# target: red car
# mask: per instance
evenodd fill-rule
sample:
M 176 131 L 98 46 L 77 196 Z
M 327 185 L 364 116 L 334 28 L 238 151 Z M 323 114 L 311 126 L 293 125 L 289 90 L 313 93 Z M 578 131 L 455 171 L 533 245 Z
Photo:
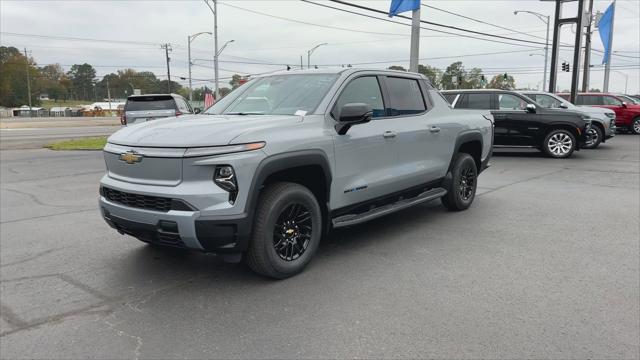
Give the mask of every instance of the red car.
M 619 129 L 626 129 L 635 134 L 640 134 L 640 104 L 633 103 L 632 99 L 622 95 L 609 93 L 579 93 L 576 100 L 575 105 L 593 106 L 611 109 L 616 112 L 616 127 Z M 565 93 L 559 94 L 558 95 L 568 100 L 570 95 Z

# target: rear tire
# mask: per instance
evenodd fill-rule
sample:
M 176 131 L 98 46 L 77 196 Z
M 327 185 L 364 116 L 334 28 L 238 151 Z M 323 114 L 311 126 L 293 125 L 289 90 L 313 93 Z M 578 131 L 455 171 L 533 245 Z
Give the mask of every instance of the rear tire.
M 629 131 L 634 134 L 639 135 L 640 135 L 640 116 L 638 117 L 637 117 L 632 120 L 632 124 L 629 127 Z
M 570 132 L 563 129 L 553 129 L 546 136 L 542 145 L 543 152 L 549 157 L 558 158 L 567 158 L 571 156 L 576 147 L 576 137 Z
M 594 149 L 598 147 L 602 141 L 603 137 L 603 132 L 598 126 L 594 125 L 593 124 L 589 131 L 589 133 L 591 136 L 591 141 L 587 142 L 584 147 L 586 149 Z
M 451 172 L 452 178 L 451 186 L 447 190 L 447 194 L 440 199 L 442 203 L 449 211 L 459 211 L 466 210 L 472 203 L 475 197 L 477 185 L 478 170 L 475 161 L 472 156 L 466 153 L 460 153 L 455 156 L 453 168 Z
M 283 279 L 300 273 L 307 265 L 316 251 L 322 235 L 322 216 L 320 207 L 313 193 L 305 187 L 296 183 L 278 182 L 267 186 L 260 195 L 250 243 L 245 259 L 248 266 L 257 273 L 277 279 Z

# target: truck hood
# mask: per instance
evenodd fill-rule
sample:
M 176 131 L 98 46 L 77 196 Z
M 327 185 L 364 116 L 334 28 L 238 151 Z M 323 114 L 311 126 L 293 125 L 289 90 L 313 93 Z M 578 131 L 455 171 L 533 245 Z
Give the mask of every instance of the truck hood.
M 152 147 L 181 148 L 223 145 L 231 143 L 233 139 L 246 132 L 255 132 L 276 127 L 287 127 L 301 122 L 304 117 L 292 115 L 187 115 L 178 117 L 156 120 L 130 126 L 124 127 L 109 137 L 108 142 L 121 145 L 140 147 Z

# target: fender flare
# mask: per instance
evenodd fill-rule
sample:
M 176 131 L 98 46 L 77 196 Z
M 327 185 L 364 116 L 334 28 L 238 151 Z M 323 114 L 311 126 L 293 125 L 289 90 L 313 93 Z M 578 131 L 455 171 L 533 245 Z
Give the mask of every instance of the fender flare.
M 266 179 L 271 175 L 277 172 L 288 169 L 303 166 L 316 165 L 322 168 L 327 188 L 326 200 L 330 199 L 329 198 L 332 179 L 332 174 L 329 159 L 325 152 L 320 150 L 302 150 L 298 151 L 286 152 L 270 156 L 262 160 L 256 169 L 251 184 L 245 206 L 245 211 L 252 224 L 260 192 L 260 188 Z
M 481 148 L 480 160 L 482 161 L 482 152 L 484 148 L 484 143 L 482 134 L 478 130 L 471 131 L 465 132 L 459 135 L 456 139 L 454 150 L 452 154 L 447 172 L 447 176 L 451 171 L 453 166 L 453 162 L 456 155 L 459 151 L 461 146 L 465 143 L 473 141 L 477 141 L 480 142 Z M 477 166 L 481 166 L 478 163 Z

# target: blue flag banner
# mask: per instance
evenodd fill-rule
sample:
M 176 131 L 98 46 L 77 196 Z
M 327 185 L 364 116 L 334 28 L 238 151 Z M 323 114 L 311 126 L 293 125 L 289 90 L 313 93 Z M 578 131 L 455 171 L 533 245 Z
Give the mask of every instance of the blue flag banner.
M 389 18 L 399 14 L 403 12 L 415 10 L 420 8 L 420 0 L 392 0 L 389 12 Z
M 610 44 L 613 20 L 615 9 L 615 3 L 612 3 L 606 10 L 601 18 L 598 23 L 598 30 L 604 47 L 605 53 L 601 64 L 606 64 L 609 58 L 610 58 L 611 44 Z

